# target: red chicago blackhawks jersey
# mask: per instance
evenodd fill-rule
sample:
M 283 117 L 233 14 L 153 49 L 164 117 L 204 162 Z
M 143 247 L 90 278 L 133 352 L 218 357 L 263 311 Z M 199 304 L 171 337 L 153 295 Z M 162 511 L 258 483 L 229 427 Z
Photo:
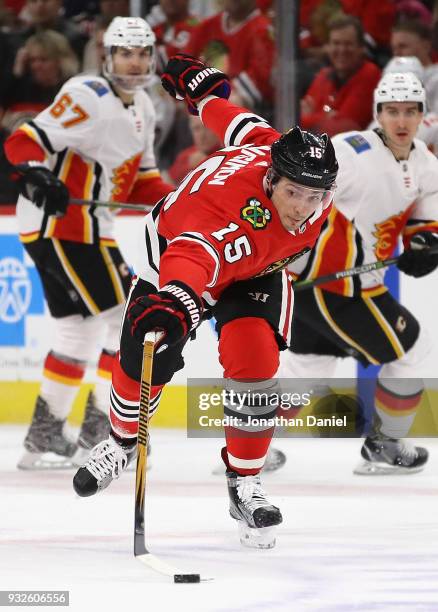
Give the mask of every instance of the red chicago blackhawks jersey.
M 190 41 L 185 50 L 188 54 L 204 58 L 206 62 L 226 72 L 232 80 L 233 86 L 246 99 L 251 100 L 252 107 L 264 101 L 273 101 L 272 73 L 275 48 L 269 20 L 256 9 L 240 25 L 230 28 L 227 24 L 228 17 L 226 11 L 202 21 L 192 32 Z
M 148 95 L 143 91 L 136 91 L 132 105 L 125 105 L 112 89 L 107 80 L 101 77 L 82 75 L 68 80 L 56 97 L 53 104 L 32 120 L 23 124 L 9 138 L 5 144 L 5 151 L 11 163 L 35 162 L 48 168 L 66 184 L 72 197 L 84 199 L 154 203 L 170 191 L 171 187 L 163 182 L 156 166 L 153 148 L 155 121 L 155 113 Z M 103 239 L 112 239 L 114 211 L 103 208 L 70 205 L 64 217 L 49 216 L 21 195 L 16 206 L 21 241 L 28 242 L 41 238 L 54 238 L 90 244 Z
M 209 157 L 185 177 L 178 189 L 167 196 L 146 218 L 136 272 L 141 278 L 161 287 L 174 280 L 183 281 L 210 304 L 214 303 L 226 287 L 232 283 L 279 270 L 283 268 L 305 250 L 311 248 L 317 240 L 321 226 L 329 213 L 330 205 L 324 211 L 322 206 L 295 232 L 284 229 L 274 205 L 266 193 L 265 174 L 270 162 L 270 145 L 281 135 L 261 118 L 211 95 L 200 104 L 201 117 L 204 124 L 215 132 L 226 146 Z

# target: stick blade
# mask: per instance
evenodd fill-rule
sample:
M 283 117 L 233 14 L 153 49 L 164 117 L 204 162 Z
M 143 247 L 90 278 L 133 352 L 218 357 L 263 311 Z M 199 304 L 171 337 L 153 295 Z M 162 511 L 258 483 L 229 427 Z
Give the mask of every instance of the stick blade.
M 136 555 L 136 559 L 151 569 L 161 574 L 173 579 L 174 583 L 196 583 L 213 580 L 213 578 L 207 577 L 201 577 L 201 575 L 197 573 L 190 573 L 184 572 L 179 568 L 168 563 L 148 552 L 144 554 Z

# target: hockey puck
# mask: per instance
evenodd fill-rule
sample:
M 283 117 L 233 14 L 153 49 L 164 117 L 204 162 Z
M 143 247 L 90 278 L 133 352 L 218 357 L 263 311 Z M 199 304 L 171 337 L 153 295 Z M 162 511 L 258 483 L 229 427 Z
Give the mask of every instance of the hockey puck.
M 200 578 L 200 574 L 174 574 L 174 583 L 200 583 L 201 579 Z

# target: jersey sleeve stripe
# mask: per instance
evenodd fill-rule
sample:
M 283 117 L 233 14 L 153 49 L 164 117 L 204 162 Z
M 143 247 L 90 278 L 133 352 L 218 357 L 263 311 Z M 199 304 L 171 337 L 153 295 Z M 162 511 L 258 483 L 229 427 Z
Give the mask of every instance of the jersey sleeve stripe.
M 206 286 L 209 287 L 213 287 L 216 283 L 219 275 L 220 269 L 220 257 L 218 252 L 202 235 L 195 232 L 184 232 L 179 236 L 172 240 L 169 244 L 171 244 L 177 241 L 184 240 L 198 243 L 202 246 L 213 259 L 215 263 L 215 268 L 212 279 Z
M 147 251 L 148 261 L 149 264 L 158 275 L 159 273 L 159 263 L 161 254 L 157 231 L 153 218 L 149 214 L 146 218 L 145 229 L 145 242 Z
M 41 141 L 44 147 L 48 150 L 50 154 L 54 155 L 56 152 L 53 147 L 45 131 L 41 128 L 33 121 L 29 121 L 28 124 L 30 126 L 34 129 Z
M 230 123 L 225 133 L 224 140 L 225 145 L 228 146 L 239 145 L 244 137 L 240 135 L 241 130 L 248 124 L 250 125 L 249 129 L 247 128 L 244 135 L 250 132 L 252 128 L 259 127 L 268 128 L 272 129 L 263 118 L 251 113 L 239 113 Z
M 255 126 L 253 122 L 249 123 L 247 123 L 247 125 L 242 127 L 238 135 L 235 139 L 235 143 L 236 145 L 240 145 L 247 135 L 249 133 L 256 127 L 257 128 L 265 128 L 272 129 L 270 125 L 266 123 L 265 124 L 259 123 Z

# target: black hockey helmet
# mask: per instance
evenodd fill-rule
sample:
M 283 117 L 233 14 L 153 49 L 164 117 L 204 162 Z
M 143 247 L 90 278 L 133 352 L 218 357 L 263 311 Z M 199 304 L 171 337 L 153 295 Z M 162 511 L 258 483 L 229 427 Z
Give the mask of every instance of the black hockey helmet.
M 317 135 L 296 126 L 283 135 L 271 145 L 272 168 L 275 174 L 312 188 L 330 190 L 334 184 L 338 170 L 338 165 L 333 145 L 327 134 Z

